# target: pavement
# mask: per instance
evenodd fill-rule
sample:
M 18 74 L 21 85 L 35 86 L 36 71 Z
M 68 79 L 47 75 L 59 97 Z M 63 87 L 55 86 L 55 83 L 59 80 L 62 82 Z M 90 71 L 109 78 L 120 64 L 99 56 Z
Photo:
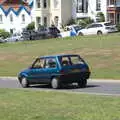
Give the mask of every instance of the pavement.
M 95 78 L 91 79 L 93 78 L 89 79 L 90 81 L 99 82 L 109 82 L 120 83 L 120 80 L 116 79 L 118 80 L 114 79 L 93 79 Z M 15 77 L 5 76 L 7 77 L 3 76 L 1 77 L 0 78 L 0 79 L 5 80 L 3 79 L 8 80 L 8 79 L 11 80 L 17 80 L 17 77 Z

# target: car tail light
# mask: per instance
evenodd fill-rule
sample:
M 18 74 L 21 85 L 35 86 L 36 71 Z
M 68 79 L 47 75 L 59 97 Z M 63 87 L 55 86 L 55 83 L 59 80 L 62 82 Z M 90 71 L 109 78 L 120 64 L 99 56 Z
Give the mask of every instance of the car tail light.
M 60 73 L 63 74 L 65 73 L 64 70 L 61 70 Z

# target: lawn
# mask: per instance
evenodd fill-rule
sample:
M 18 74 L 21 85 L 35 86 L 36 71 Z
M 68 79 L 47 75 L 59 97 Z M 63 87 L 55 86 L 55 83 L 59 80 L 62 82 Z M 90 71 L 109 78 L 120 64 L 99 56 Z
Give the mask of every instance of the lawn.
M 0 76 L 15 76 L 19 73 L 18 72 L 25 68 L 29 66 L 36 57 L 44 55 L 49 55 L 65 53 L 73 53 L 80 54 L 88 63 L 90 67 L 92 74 L 91 78 L 95 78 L 120 79 L 120 33 L 114 33 L 116 34 L 112 34 L 100 36 L 84 36 L 67 38 L 51 39 L 46 40 L 28 41 L 22 42 L 10 43 L 0 44 Z
M 0 119 L 3 120 L 120 120 L 120 97 L 114 96 L 105 96 L 87 95 L 76 93 L 78 94 L 72 93 L 58 92 L 42 91 L 22 90 L 2 89 L 0 89 Z

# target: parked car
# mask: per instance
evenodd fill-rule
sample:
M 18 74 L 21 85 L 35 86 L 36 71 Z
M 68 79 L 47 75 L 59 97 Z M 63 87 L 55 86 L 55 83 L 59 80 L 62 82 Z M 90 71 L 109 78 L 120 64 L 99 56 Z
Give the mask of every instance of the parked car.
M 77 83 L 81 87 L 86 87 L 87 83 L 87 80 L 90 76 L 90 71 L 88 66 L 86 62 L 78 55 L 72 54 L 71 55 L 65 54 L 67 55 L 62 55 L 46 56 L 40 57 L 36 59 L 35 60 L 32 65 L 28 68 L 22 71 L 18 74 L 18 79 L 22 87 L 27 87 L 32 84 L 51 84 L 52 88 L 56 89 L 61 87 L 62 84 Z
M 0 43 L 4 43 L 7 42 L 3 39 L 5 38 L 0 37 Z
M 101 22 L 97 23 L 93 23 L 89 25 L 85 28 L 80 30 L 81 31 L 78 31 L 77 35 L 86 35 L 95 34 L 99 35 L 104 34 L 115 32 L 117 32 L 117 30 L 116 25 L 114 25 L 110 22 Z
M 23 39 L 22 34 L 18 33 L 15 33 L 13 34 L 9 37 L 4 40 L 7 42 L 13 42 L 22 41 Z
M 65 29 L 66 31 L 65 32 L 61 32 L 61 36 L 64 37 L 76 36 L 80 29 L 81 31 L 82 27 L 78 25 L 69 25 L 71 26 L 66 26 Z
M 57 27 L 53 26 L 52 27 L 44 28 L 42 28 L 37 31 L 40 37 L 45 38 L 56 38 L 61 37 L 60 32 L 60 31 Z

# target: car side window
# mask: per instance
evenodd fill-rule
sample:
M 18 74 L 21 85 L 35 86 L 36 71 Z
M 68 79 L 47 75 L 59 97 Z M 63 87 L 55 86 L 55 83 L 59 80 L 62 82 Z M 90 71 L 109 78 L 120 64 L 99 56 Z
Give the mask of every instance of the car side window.
M 54 58 L 48 58 L 46 59 L 45 68 L 56 68 L 57 66 L 56 59 Z
M 38 68 L 36 69 L 43 68 L 44 68 L 44 59 L 42 59 L 38 58 L 34 63 L 32 67 L 33 68 Z
M 66 66 L 70 65 L 70 62 L 68 57 L 62 57 L 62 58 L 61 62 L 62 66 Z

